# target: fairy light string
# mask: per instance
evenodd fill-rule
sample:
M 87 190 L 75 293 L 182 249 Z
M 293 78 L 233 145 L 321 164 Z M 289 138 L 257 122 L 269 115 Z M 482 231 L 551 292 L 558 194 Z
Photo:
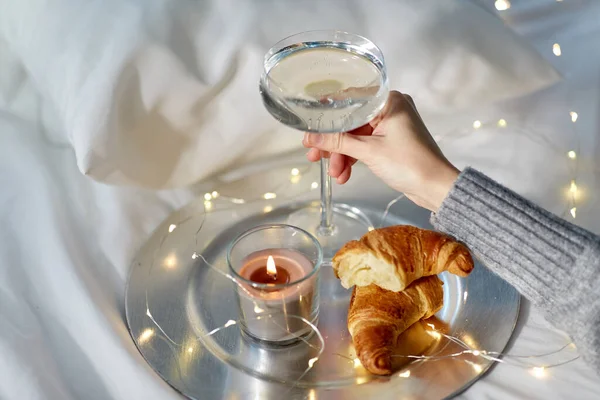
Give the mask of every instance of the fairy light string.
M 553 368 L 570 363 L 578 359 L 578 355 L 573 356 L 574 343 L 568 343 L 556 350 L 542 354 L 530 355 L 518 355 L 475 348 L 459 338 L 439 331 L 429 323 L 427 333 L 439 341 L 444 340 L 457 346 L 459 350 L 445 354 L 392 355 L 395 357 L 406 358 L 418 362 L 433 362 L 449 358 L 471 365 L 476 372 L 481 372 L 484 367 L 475 360 L 499 363 L 529 370 L 534 377 L 543 378 L 548 369 Z M 310 166 L 303 168 L 291 168 L 287 178 L 271 190 L 253 198 L 244 198 L 226 195 L 215 190 L 203 194 L 204 218 L 214 210 L 215 205 L 237 207 L 256 202 L 268 202 L 276 199 L 280 201 L 286 199 L 286 194 L 291 186 L 304 188 L 294 196 L 302 196 L 318 189 L 319 183 L 308 178 Z M 525 131 L 532 140 L 538 140 L 561 154 L 568 165 L 571 177 L 568 186 L 567 207 L 563 217 L 577 218 L 578 204 L 580 190 L 578 179 L 580 151 L 579 140 L 575 126 L 579 117 L 576 111 L 570 110 L 565 115 L 573 125 L 574 136 L 577 141 L 576 146 L 565 153 L 547 140 L 544 135 L 537 135 L 530 130 Z M 460 138 L 486 128 L 506 129 L 510 127 L 513 132 L 519 132 L 519 127 L 512 127 L 508 119 L 500 118 L 492 120 L 475 120 L 469 128 L 460 129 L 435 138 L 437 142 Z M 154 326 L 143 329 L 136 339 L 139 345 L 145 345 L 159 335 L 163 335 L 172 345 L 186 348 L 189 353 L 195 352 L 194 343 L 175 343 L 152 316 L 146 290 L 146 315 Z M 321 346 L 316 347 L 304 339 L 299 338 L 319 353 L 308 361 L 306 368 L 292 385 L 293 388 L 314 366 L 325 351 L 325 341 L 319 329 L 306 320 L 316 334 Z M 153 271 L 160 251 L 168 235 L 174 232 L 181 225 L 189 221 L 191 216 L 179 222 L 169 225 L 155 252 L 149 274 Z M 201 253 L 194 252 L 190 258 L 203 260 L 203 265 L 217 273 L 221 277 L 230 280 L 243 289 L 242 285 L 234 278 L 208 262 Z M 228 320 L 225 324 L 218 326 L 198 337 L 197 342 L 222 330 L 238 326 L 238 320 Z M 392 207 L 406 196 L 401 194 L 386 205 L 378 225 L 383 227 Z M 542 362 L 545 357 L 560 355 L 570 349 L 571 357 L 555 362 Z M 360 362 L 356 357 L 338 353 L 332 355 L 344 358 L 355 367 L 360 366 Z M 495 0 L 496 10 L 503 11 L 510 8 L 510 0 Z M 560 43 L 553 43 L 551 50 L 556 57 L 562 56 L 563 52 Z M 409 378 L 411 374 L 410 365 L 394 375 L 400 378 Z M 255 308 L 256 318 L 270 318 L 256 303 Z M 263 209 L 264 213 L 272 212 L 273 206 L 268 203 Z M 166 258 L 162 264 L 168 269 L 170 263 Z M 202 228 L 203 220 L 196 232 L 196 239 Z M 468 301 L 466 292 L 464 302 Z
M 575 348 L 573 344 L 569 343 L 557 350 L 548 353 L 535 355 L 515 355 L 474 348 L 457 337 L 440 332 L 431 326 L 427 332 L 438 340 L 444 339 L 458 346 L 461 350 L 447 354 L 434 354 L 394 355 L 394 357 L 402 357 L 420 362 L 434 362 L 448 358 L 469 364 L 476 372 L 481 372 L 490 361 L 529 370 L 532 376 L 539 378 L 544 377 L 548 369 L 560 366 L 577 360 L 580 356 L 572 356 L 556 362 L 543 362 L 543 358 L 552 355 L 559 355 L 566 350 Z M 214 211 L 213 203 L 223 203 L 233 207 L 239 207 L 250 203 L 274 200 L 284 201 L 286 197 L 279 194 L 288 192 L 289 186 L 303 184 L 307 188 L 295 196 L 311 193 L 317 187 L 316 182 L 302 183 L 307 177 L 310 167 L 304 169 L 292 168 L 284 182 L 278 185 L 278 189 L 266 192 L 254 198 L 242 198 L 224 195 L 216 191 L 204 193 L 204 216 L 196 233 L 196 238 L 201 231 L 204 219 Z M 194 343 L 176 343 L 152 316 L 150 304 L 146 301 L 146 315 L 154 325 L 143 330 L 137 338 L 139 344 L 144 345 L 159 335 L 164 337 L 171 345 L 184 348 L 190 353 L 194 351 L 195 343 L 224 329 L 236 327 L 239 321 L 230 319 L 222 326 L 216 327 L 200 336 Z M 563 155 L 569 164 L 573 175 L 569 185 L 569 214 L 576 219 L 578 187 L 577 183 L 578 159 L 578 145 L 575 150 L 570 150 Z M 318 355 L 310 359 L 305 369 L 292 385 L 293 388 L 298 385 L 300 380 L 310 371 L 325 351 L 325 342 L 321 333 L 316 326 L 310 326 L 320 339 L 321 347 L 317 349 Z M 182 225 L 192 220 L 189 216 L 180 221 L 168 225 L 157 249 L 149 273 L 156 267 L 160 251 L 168 235 L 176 231 Z M 239 286 L 240 284 L 231 276 L 212 265 L 197 251 L 190 256 L 194 260 L 201 259 L 205 265 L 220 276 L 230 280 Z M 473 123 L 474 131 L 492 125 L 498 128 L 506 128 L 510 122 L 504 119 L 483 122 L 478 120 Z M 384 226 L 392 207 L 405 197 L 401 194 L 386 205 L 378 225 Z M 357 359 L 345 354 L 335 353 L 332 355 L 344 358 L 356 368 Z M 410 366 L 397 373 L 397 377 L 410 377 Z M 257 318 L 270 318 L 269 314 L 261 316 L 262 309 L 256 304 Z M 576 123 L 579 115 L 571 111 L 568 115 L 572 123 Z M 169 254 L 161 264 L 166 268 L 170 268 Z M 273 205 L 264 207 L 265 212 L 273 211 Z M 477 358 L 483 360 L 483 365 L 476 362 Z M 447 140 L 453 136 L 445 136 L 441 139 Z M 315 346 L 303 340 L 310 346 Z
M 545 356 L 558 354 L 568 348 L 574 348 L 571 342 L 560 349 L 546 354 L 521 356 L 473 348 L 459 338 L 436 330 L 433 325 L 429 325 L 428 334 L 439 340 L 444 339 L 459 346 L 461 350 L 448 354 L 437 354 L 393 355 L 393 357 L 402 357 L 421 362 L 432 362 L 449 358 L 469 364 L 476 372 L 481 372 L 485 367 L 473 360 L 479 358 L 485 362 L 498 362 L 516 367 L 529 369 L 533 376 L 542 376 L 547 369 L 575 361 L 579 357 L 571 357 L 566 360 L 552 363 L 535 362 Z M 137 338 L 139 344 L 144 345 L 159 335 L 164 337 L 173 346 L 180 347 L 189 352 L 193 352 L 196 343 L 225 329 L 237 326 L 239 321 L 230 319 L 223 325 L 214 328 L 202 334 L 192 343 L 178 343 L 174 341 L 154 318 L 151 312 L 151 308 L 146 296 L 146 315 L 152 323 L 153 327 L 149 327 L 143 330 Z M 292 387 L 298 386 L 300 381 L 314 366 L 326 350 L 325 341 L 319 329 L 308 321 L 304 321 L 315 331 L 321 345 L 317 348 L 312 344 L 301 338 L 306 344 L 316 350 L 318 354 L 310 359 L 301 375 L 292 383 Z M 278 197 L 274 192 L 267 192 L 258 198 L 234 202 L 230 200 L 236 197 L 221 196 L 218 192 L 214 191 L 205 195 L 204 202 L 212 202 L 219 199 L 238 206 L 255 201 L 266 201 Z M 160 251 L 169 236 L 184 224 L 189 222 L 193 219 L 189 216 L 176 223 L 172 223 L 166 228 L 155 253 L 149 273 L 161 263 L 157 262 L 160 256 Z M 236 279 L 208 262 L 200 252 L 194 251 L 190 257 L 194 260 L 200 259 L 206 267 L 244 289 Z M 405 196 L 401 195 L 388 203 L 381 218 L 380 226 L 384 226 L 391 207 Z M 213 208 L 205 205 L 204 214 L 195 235 L 198 236 L 206 219 L 212 212 Z M 331 353 L 335 356 L 343 358 L 356 367 L 357 359 L 345 354 L 337 353 Z M 264 311 L 256 304 L 254 310 L 258 318 L 271 318 L 268 313 L 261 315 Z M 398 377 L 410 377 L 410 369 L 405 369 L 397 374 Z M 292 168 L 290 177 L 301 175 Z M 578 158 L 569 152 L 567 156 L 572 160 Z M 162 264 L 165 268 L 170 268 L 165 258 Z M 299 183 L 290 179 L 288 184 L 295 184 Z M 196 248 L 199 240 L 196 236 Z M 466 296 L 463 301 L 468 301 Z
M 578 186 L 577 178 L 579 167 L 578 163 L 579 141 L 579 137 L 576 129 L 572 129 L 577 141 L 576 149 L 568 150 L 567 156 L 573 165 L 571 166 L 572 176 L 568 189 L 569 196 L 567 211 L 564 212 L 562 216 L 566 217 L 570 216 L 573 220 L 577 218 L 577 214 L 578 198 L 580 190 Z M 498 11 L 502 12 L 510 9 L 511 5 L 510 0 L 495 0 L 494 6 Z M 557 57 L 561 57 L 563 54 L 563 49 L 560 43 L 554 42 L 551 47 L 552 54 Z M 569 115 L 572 123 L 575 124 L 579 117 L 578 113 L 574 110 L 570 110 Z M 480 128 L 482 125 L 480 121 L 475 121 L 473 125 L 474 130 Z M 561 2 L 564 0 L 556 0 L 556 2 Z
M 559 354 L 567 349 L 574 348 L 573 344 L 569 343 L 557 350 L 548 353 L 535 355 L 516 355 L 473 348 L 459 338 L 438 331 L 431 325 L 427 332 L 438 340 L 442 338 L 459 346 L 461 350 L 448 354 L 393 355 L 396 357 L 402 357 L 423 362 L 431 362 L 451 358 L 468 364 L 477 372 L 484 368 L 473 360 L 479 358 L 483 361 L 501 363 L 515 367 L 528 369 L 533 376 L 540 378 L 545 376 L 545 371 L 577 360 L 579 356 L 571 357 L 565 360 L 551 363 L 538 362 L 544 357 Z M 227 196 L 223 195 L 216 191 L 204 193 L 204 209 L 205 217 L 213 211 L 213 202 L 224 202 L 233 206 L 240 206 L 258 201 L 266 202 L 270 200 L 286 198 L 278 195 L 276 191 L 266 192 L 259 196 L 250 199 Z M 577 184 L 578 158 L 578 150 L 570 150 L 564 155 L 571 165 L 572 178 L 569 184 L 569 212 L 572 218 L 576 218 L 578 188 Z M 173 341 L 153 317 L 147 303 L 147 315 L 156 327 L 144 329 L 138 338 L 138 343 L 143 344 L 149 341 L 154 337 L 161 334 L 172 344 L 178 346 L 184 346 Z M 302 180 L 302 176 L 307 174 L 308 169 L 291 168 L 288 180 L 279 186 L 279 193 L 285 193 L 288 185 L 298 185 Z M 478 120 L 473 123 L 473 129 L 477 130 L 487 126 L 493 125 L 499 128 L 506 128 L 509 122 L 504 119 L 485 122 Z M 237 285 L 241 285 L 235 279 L 212 265 L 199 252 L 194 252 L 191 257 L 195 259 L 201 258 L 204 264 L 216 272 L 221 276 L 233 281 Z M 317 326 L 312 326 L 321 340 L 323 348 L 318 349 L 319 355 L 311 359 L 306 369 L 298 379 L 302 379 L 314 365 L 325 350 L 325 343 Z M 401 194 L 387 204 L 381 217 L 379 226 L 383 227 L 392 207 L 405 196 Z M 180 225 L 190 221 L 190 216 L 177 223 L 169 224 L 159 246 L 158 252 L 165 241 L 168 234 L 173 233 Z M 213 329 L 204 335 L 208 337 L 226 328 L 236 326 L 239 321 L 229 320 L 224 325 Z M 336 352 L 335 356 L 343 357 L 356 367 L 357 359 Z M 397 374 L 398 377 L 410 377 L 410 370 L 405 369 Z M 311 182 L 306 190 L 299 195 L 311 192 L 315 189 L 315 182 Z M 578 115 L 574 112 L 570 112 L 569 116 L 573 124 L 577 121 Z M 257 304 L 254 311 L 259 314 L 264 311 Z M 163 263 L 164 267 L 169 267 L 169 262 L 166 258 Z M 264 212 L 269 212 L 274 208 L 268 205 Z M 202 230 L 200 225 L 196 235 Z M 258 318 L 270 318 L 266 315 Z M 449 139 L 446 135 L 443 139 Z

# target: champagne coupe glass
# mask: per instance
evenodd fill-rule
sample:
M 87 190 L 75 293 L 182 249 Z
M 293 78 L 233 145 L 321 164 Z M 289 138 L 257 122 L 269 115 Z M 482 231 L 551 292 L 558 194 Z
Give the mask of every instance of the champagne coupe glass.
M 283 124 L 301 131 L 325 134 L 350 131 L 366 124 L 382 110 L 388 97 L 388 81 L 382 52 L 373 42 L 361 36 L 341 31 L 325 30 L 303 32 L 284 39 L 273 46 L 267 53 L 264 60 L 264 67 L 260 82 L 260 92 L 264 105 L 271 115 Z M 358 208 L 342 204 L 332 204 L 332 193 L 331 178 L 328 174 L 329 158 L 321 157 L 321 203 L 319 208 L 309 205 L 289 216 L 287 222 L 315 234 L 323 249 L 324 263 L 330 262 L 336 251 L 347 242 L 361 237 L 373 225 Z

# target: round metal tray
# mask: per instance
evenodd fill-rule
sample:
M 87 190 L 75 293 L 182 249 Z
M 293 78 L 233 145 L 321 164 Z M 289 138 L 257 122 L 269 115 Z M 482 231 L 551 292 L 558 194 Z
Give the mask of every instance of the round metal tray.
M 290 190 L 293 199 L 260 200 L 237 204 L 213 202 L 209 211 L 201 198 L 167 218 L 140 250 L 132 266 L 126 301 L 126 313 L 131 334 L 142 355 L 157 373 L 178 391 L 193 399 L 400 399 L 432 399 L 449 397 L 463 391 L 491 366 L 491 361 L 469 355 L 432 361 L 411 362 L 390 377 L 373 377 L 354 361 L 356 357 L 346 325 L 349 291 L 344 290 L 327 266 L 322 269 L 320 314 L 318 326 L 320 334 L 291 347 L 269 348 L 244 338 L 236 322 L 238 317 L 232 281 L 226 277 L 225 250 L 231 240 L 241 232 L 259 224 L 285 222 L 289 213 L 306 204 L 317 193 L 299 194 Z M 440 276 L 444 283 L 444 307 L 436 316 L 449 325 L 450 333 L 475 348 L 501 352 L 509 341 L 518 316 L 520 296 L 515 290 L 478 263 L 473 273 L 466 280 L 445 273 Z M 382 225 L 409 224 L 428 228 L 427 214 L 407 201 L 398 201 Z M 378 226 L 386 202 L 365 201 L 355 197 L 351 202 Z M 444 355 L 463 350 L 457 345 L 442 338 L 427 352 Z M 356 192 L 350 189 L 338 197 L 349 199 Z M 378 199 L 385 196 L 374 189 L 370 193 Z M 305 171 L 303 179 L 311 176 Z

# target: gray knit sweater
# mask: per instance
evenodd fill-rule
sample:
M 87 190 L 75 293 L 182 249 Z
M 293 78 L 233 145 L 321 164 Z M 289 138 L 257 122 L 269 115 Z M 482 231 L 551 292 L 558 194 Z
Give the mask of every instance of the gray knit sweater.
M 600 237 L 595 235 L 548 212 L 495 182 L 476 170 L 468 168 L 462 172 L 437 213 L 432 215 L 431 221 L 435 228 L 452 236 L 465 243 L 480 260 L 492 271 L 511 284 L 523 295 L 543 311 L 551 323 L 571 336 L 583 358 L 600 374 Z

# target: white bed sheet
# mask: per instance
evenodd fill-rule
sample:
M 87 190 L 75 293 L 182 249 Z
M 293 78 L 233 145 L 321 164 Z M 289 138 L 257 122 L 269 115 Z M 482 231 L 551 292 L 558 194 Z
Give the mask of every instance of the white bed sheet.
M 302 30 L 333 28 L 360 33 L 376 41 L 386 55 L 386 64 L 391 85 L 411 93 L 419 104 L 421 113 L 437 113 L 518 96 L 553 84 L 560 78 L 555 69 L 494 15 L 465 1 L 424 2 L 419 0 L 341 0 L 332 3 L 315 0 L 265 0 L 250 2 L 243 0 L 107 0 L 82 3 L 78 0 L 0 0 L 0 36 L 20 64 L 12 63 L 0 76 L 0 103 L 6 91 L 8 102 L 21 94 L 21 82 L 32 81 L 43 96 L 42 117 L 57 116 L 53 121 L 42 118 L 43 126 L 74 148 L 79 170 L 93 179 L 106 183 L 160 189 L 181 187 L 251 159 L 299 147 L 298 133 L 270 118 L 262 103 L 257 86 L 265 52 L 277 40 Z
M 129 262 L 136 250 L 165 216 L 211 186 L 210 181 L 192 189 L 156 192 L 142 189 L 118 188 L 91 181 L 79 173 L 73 150 L 53 141 L 53 134 L 40 129 L 39 120 L 30 116 L 42 113 L 37 102 L 25 97 L 16 100 L 10 112 L 0 111 L 0 355 L 0 399 L 177 399 L 181 398 L 147 366 L 129 337 L 123 315 L 124 290 Z M 600 4 L 593 1 L 513 1 L 513 7 L 505 14 L 509 24 L 529 39 L 565 76 L 565 83 L 525 98 L 456 115 L 455 126 L 470 125 L 473 120 L 494 121 L 504 117 L 507 128 L 485 127 L 474 133 L 457 138 L 441 138 L 442 147 L 457 164 L 475 166 L 559 214 L 568 211 L 567 192 L 571 178 L 576 176 L 581 193 L 577 206 L 577 223 L 600 233 L 600 215 L 597 211 L 600 182 L 596 174 L 599 156 L 600 108 Z M 600 385 L 598 376 L 579 360 L 569 365 L 548 370 L 541 379 L 524 370 L 500 364 L 460 397 L 467 399 L 579 398 L 592 399 L 600 397 Z M 565 343 L 565 336 L 547 326 L 537 311 L 525 305 L 511 352 L 529 354 L 553 350 Z M 578 145 L 578 173 L 574 172 L 566 153 Z M 551 54 L 554 42 L 561 44 L 562 57 Z M 568 114 L 570 110 L 578 112 L 579 119 L 573 125 Z M 552 146 L 538 144 L 541 134 L 551 142 Z

